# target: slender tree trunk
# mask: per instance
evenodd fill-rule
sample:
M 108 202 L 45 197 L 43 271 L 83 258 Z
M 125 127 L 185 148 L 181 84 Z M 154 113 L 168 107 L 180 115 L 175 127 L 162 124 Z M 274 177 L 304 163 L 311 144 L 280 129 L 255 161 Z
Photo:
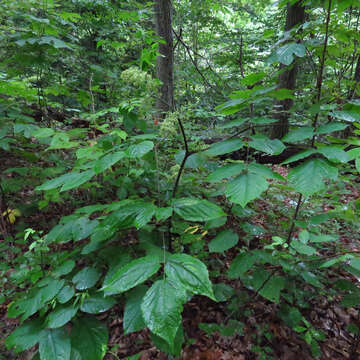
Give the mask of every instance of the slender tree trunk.
M 157 77 L 162 83 L 157 102 L 158 117 L 163 117 L 165 113 L 174 110 L 174 81 L 173 76 L 174 54 L 173 47 L 171 3 L 170 0 L 156 0 L 154 4 L 155 14 L 156 32 L 165 42 L 159 44 L 159 53 L 162 55 L 157 57 L 156 71 Z
M 289 119 L 290 115 L 289 111 L 293 104 L 293 99 L 285 99 L 280 101 L 276 101 L 274 105 L 276 112 L 273 117 L 279 121 L 273 125 L 271 137 L 280 139 L 289 132 Z M 288 2 L 287 9 L 287 14 L 286 18 L 285 31 L 290 31 L 294 27 L 305 22 L 305 7 L 301 5 L 302 1 L 298 1 L 292 5 Z M 295 60 L 291 68 L 284 70 L 279 77 L 278 87 L 287 89 L 294 90 L 296 86 L 296 80 L 298 69 L 297 61 Z M 280 69 L 284 69 L 285 65 L 281 65 Z

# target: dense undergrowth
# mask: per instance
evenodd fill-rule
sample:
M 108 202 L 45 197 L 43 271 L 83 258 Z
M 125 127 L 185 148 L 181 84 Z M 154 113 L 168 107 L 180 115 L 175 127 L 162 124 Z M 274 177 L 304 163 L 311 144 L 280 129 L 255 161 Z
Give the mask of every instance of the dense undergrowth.
M 9 16 L 4 18 L 6 55 L 1 51 L 0 98 L 0 260 L 0 294 L 4 341 L 0 346 L 0 358 L 18 358 L 23 355 L 35 360 L 80 360 L 168 358 L 199 359 L 291 359 L 302 351 L 304 358 L 358 358 L 360 290 L 357 283 L 360 276 L 359 235 L 360 106 L 358 83 L 349 78 L 341 82 L 336 71 L 326 71 L 345 55 L 356 54 L 356 40 L 350 52 L 343 48 L 348 39 L 357 39 L 353 17 L 339 2 L 306 2 L 325 18 L 324 24 L 312 18 L 299 28 L 281 34 L 259 72 L 252 68 L 234 74 L 242 90 L 228 89 L 232 82 L 217 83 L 232 99 L 214 93 L 209 102 L 208 85 L 188 84 L 186 55 L 179 81 L 179 107 L 160 121 L 154 103 L 161 83 L 153 77 L 159 39 L 148 25 L 152 15 L 149 6 L 129 1 L 120 6 L 106 2 L 67 2 L 61 10 L 56 2 L 29 1 L 26 5 L 5 1 L 2 8 Z M 270 137 L 271 128 L 279 124 L 272 111 L 273 103 L 292 98 L 296 104 L 290 110 L 290 131 L 280 139 Z M 278 76 L 297 61 L 308 71 L 301 80 L 306 85 L 300 90 L 277 88 Z M 259 159 L 265 154 L 269 163 L 296 146 L 295 153 L 278 161 L 282 165 L 260 164 Z M 263 34 L 259 49 L 267 46 L 274 33 Z M 333 311 L 341 318 L 336 332 L 330 318 Z M 224 58 L 214 61 L 221 72 Z M 218 32 L 229 22 L 223 17 Z M 341 349 L 332 348 L 333 337 Z M 314 73 L 315 84 L 306 77 Z M 273 16 L 273 6 L 266 15 Z M 321 35 L 314 41 L 316 30 Z M 247 57 L 254 53 L 249 47 Z

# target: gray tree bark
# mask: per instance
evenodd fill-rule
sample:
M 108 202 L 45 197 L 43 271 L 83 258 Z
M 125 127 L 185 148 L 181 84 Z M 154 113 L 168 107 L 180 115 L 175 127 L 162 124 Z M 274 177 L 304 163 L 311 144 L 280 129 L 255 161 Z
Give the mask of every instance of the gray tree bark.
M 279 139 L 286 135 L 289 131 L 289 119 L 290 115 L 289 111 L 293 105 L 293 99 L 285 99 L 274 103 L 275 111 L 274 118 L 278 120 L 273 126 L 271 136 L 274 139 Z M 286 18 L 285 31 L 290 31 L 294 27 L 305 22 L 305 7 L 301 5 L 302 1 L 298 1 L 292 5 L 287 4 L 287 14 Z M 278 88 L 283 88 L 291 90 L 294 90 L 296 86 L 296 80 L 298 69 L 297 61 L 295 59 L 292 67 L 283 71 L 279 77 Z M 280 69 L 284 69 L 285 65 L 281 65 Z
M 174 110 L 174 77 L 173 75 L 174 59 L 172 25 L 172 9 L 170 0 L 156 0 L 154 4 L 155 16 L 156 32 L 165 42 L 159 44 L 159 53 L 162 55 L 157 57 L 156 70 L 157 77 L 162 83 L 156 105 L 158 112 L 158 117 L 163 117 L 165 113 Z

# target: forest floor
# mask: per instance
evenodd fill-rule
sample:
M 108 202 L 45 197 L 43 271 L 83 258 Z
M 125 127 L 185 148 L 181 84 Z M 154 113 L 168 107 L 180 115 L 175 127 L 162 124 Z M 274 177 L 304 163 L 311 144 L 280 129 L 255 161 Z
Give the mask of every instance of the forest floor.
M 303 338 L 278 318 L 279 306 L 250 291 L 243 286 L 240 280 L 230 280 L 224 275 L 232 260 L 236 255 L 236 250 L 230 250 L 225 254 L 210 254 L 208 262 L 224 264 L 214 283 L 226 283 L 234 288 L 237 294 L 246 293 L 249 299 L 244 306 L 231 311 L 227 308 L 228 302 L 215 302 L 204 297 L 196 296 L 184 306 L 183 317 L 183 324 L 185 336 L 185 343 L 180 360 L 248 360 L 257 359 L 262 360 L 275 359 L 288 360 L 297 359 L 301 360 L 314 359 L 309 346 Z M 358 309 L 340 307 L 339 300 L 321 295 L 308 300 L 310 306 L 302 310 L 302 314 L 317 330 L 322 330 L 325 335 L 325 340 L 319 342 L 322 354 L 320 359 L 346 359 L 353 360 L 360 359 L 360 337 L 350 332 L 348 326 L 355 323 L 360 328 L 360 313 Z M 148 360 L 153 359 L 164 360 L 172 358 L 156 349 L 152 343 L 149 331 L 145 330 L 127 335 L 123 332 L 123 308 L 120 304 L 97 318 L 107 322 L 110 336 L 109 349 L 106 360 L 130 359 L 135 360 Z M 267 231 L 254 237 L 251 243 L 252 248 L 260 248 L 271 236 L 271 224 L 286 220 L 284 213 L 286 209 L 273 212 L 278 219 L 268 218 L 269 210 L 269 201 L 259 200 L 253 204 L 257 215 L 250 220 L 255 227 L 262 227 Z M 9 302 L 5 301 L 0 307 L 0 360 L 31 359 L 34 349 L 22 355 L 16 355 L 6 350 L 2 342 L 15 328 L 19 321 L 7 318 L 7 307 Z M 340 227 L 340 241 L 344 247 L 353 251 L 359 251 L 360 236 L 355 227 L 342 223 Z M 357 182 L 346 184 L 346 191 L 338 201 L 343 204 L 360 198 L 360 187 Z M 335 280 L 343 277 L 358 284 L 358 279 L 338 267 L 330 275 Z M 221 334 L 218 325 L 231 323 L 235 318 L 239 327 L 230 334 Z M 246 235 L 234 218 L 229 218 L 225 227 L 234 229 L 243 239 Z M 317 210 L 321 209 L 326 212 L 332 209 L 333 205 L 325 201 L 318 200 L 315 206 Z M 292 199 L 284 195 L 281 199 L 283 203 L 293 207 Z M 276 167 L 276 171 L 286 176 L 287 168 Z M 314 204 L 305 203 L 304 210 L 314 209 Z M 58 209 L 52 213 L 46 215 L 59 217 Z M 37 223 L 35 217 L 32 222 Z

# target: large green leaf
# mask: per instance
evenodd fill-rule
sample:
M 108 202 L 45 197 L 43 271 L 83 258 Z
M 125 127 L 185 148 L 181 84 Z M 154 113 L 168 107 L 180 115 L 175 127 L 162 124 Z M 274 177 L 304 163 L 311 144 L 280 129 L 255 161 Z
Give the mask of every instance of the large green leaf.
M 156 281 L 147 292 L 143 300 L 141 307 L 144 320 L 146 325 L 151 331 L 151 332 L 165 340 L 169 344 L 171 348 L 174 348 L 174 340 L 181 323 L 182 306 L 185 302 L 187 297 L 185 289 L 179 285 L 171 281 L 166 279 Z
M 298 252 L 298 253 L 306 255 L 313 255 L 317 253 L 316 249 L 299 241 L 295 240 L 293 240 L 290 244 L 290 246 Z
M 64 280 L 49 279 L 48 284 L 40 288 L 35 287 L 28 293 L 26 297 L 15 302 L 10 304 L 8 314 L 9 317 L 16 317 L 22 314 L 22 321 L 34 314 L 44 306 L 57 295 L 64 284 Z
M 121 151 L 120 151 L 110 154 L 109 154 L 100 159 L 95 162 L 94 169 L 95 173 L 98 174 L 108 169 L 119 161 L 126 156 L 125 152 Z
M 252 172 L 248 172 L 241 175 L 232 181 L 227 185 L 225 190 L 225 194 L 231 202 L 237 203 L 244 207 L 251 201 L 259 197 L 263 191 L 267 190 L 269 184 L 264 177 L 258 174 Z
M 306 48 L 303 44 L 299 43 L 291 42 L 293 43 L 288 43 L 284 45 L 276 51 L 276 56 L 278 61 L 283 64 L 285 65 L 289 65 L 293 62 L 294 58 L 294 54 L 295 55 L 299 57 L 304 57 L 306 52 Z
M 286 281 L 284 277 L 280 276 L 272 276 L 266 283 L 264 282 L 265 284 L 259 293 L 265 298 L 278 304 L 280 299 L 280 294 L 283 289 L 284 289 Z
M 80 355 L 83 360 L 102 360 L 105 355 L 107 350 L 108 336 L 108 332 L 107 327 L 105 323 L 101 322 L 94 317 L 82 317 L 75 322 L 73 327 L 71 331 L 71 346 L 75 348 Z
M 96 173 L 92 170 L 88 170 L 80 173 L 72 173 L 72 176 L 66 180 L 61 188 L 60 192 L 70 190 L 76 188 L 80 186 L 91 179 L 95 174 Z
M 314 149 L 309 149 L 302 151 L 290 157 L 281 164 L 283 165 L 298 161 L 308 157 L 316 153 L 318 151 Z
M 221 232 L 209 243 L 209 251 L 212 252 L 223 252 L 233 247 L 238 243 L 239 239 L 238 235 L 231 230 L 225 230 Z
M 44 336 L 40 340 L 39 348 L 40 356 L 41 360 L 70 360 L 71 346 L 70 339 L 65 328 L 60 328 L 56 329 L 48 329 L 44 332 Z
M 226 165 L 219 168 L 211 173 L 206 179 L 210 182 L 215 182 L 238 175 L 239 174 L 246 168 L 246 165 L 242 163 L 236 163 L 234 164 Z
M 339 119 L 342 120 L 350 122 L 356 122 L 360 121 L 360 111 L 352 110 L 345 110 L 343 111 L 334 111 L 331 113 L 329 115 Z
M 318 150 L 318 152 L 325 156 L 327 158 L 331 161 L 344 163 L 348 162 L 350 158 L 348 154 L 341 148 L 336 146 L 327 146 Z
M 228 277 L 231 279 L 235 279 L 239 277 L 250 269 L 251 269 L 257 260 L 257 258 L 255 254 L 246 252 L 248 253 L 243 253 L 236 256 L 236 257 L 233 261 L 228 271 Z
M 307 139 L 311 139 L 314 135 L 314 132 L 312 127 L 304 127 L 294 130 L 292 130 L 286 135 L 282 138 L 282 141 L 287 142 L 295 142 L 302 141 Z
M 101 275 L 101 274 L 96 268 L 90 267 L 85 267 L 80 271 L 73 277 L 72 281 L 75 285 L 76 289 L 80 290 L 84 290 L 93 287 L 99 279 Z
M 142 283 L 157 272 L 161 265 L 158 257 L 152 256 L 147 256 L 132 261 L 128 264 L 121 268 L 117 271 L 109 278 L 104 282 L 102 290 L 104 290 L 106 295 L 119 294 L 128 290 Z
M 126 151 L 126 155 L 131 158 L 140 158 L 152 150 L 154 146 L 154 143 L 150 141 L 145 141 L 138 144 L 129 146 L 129 147 Z
M 350 125 L 338 122 L 333 122 L 331 123 L 325 124 L 318 127 L 316 133 L 317 134 L 327 134 L 336 131 L 341 131 L 348 127 Z
M 104 312 L 108 310 L 116 304 L 116 300 L 114 298 L 110 297 L 106 297 L 101 293 L 99 293 L 85 298 L 80 307 L 80 310 L 86 313 L 95 314 L 99 314 Z
M 203 199 L 189 198 L 183 198 L 181 199 L 176 199 L 173 203 L 173 207 L 175 212 L 181 217 L 186 220 L 191 221 L 207 221 L 215 219 L 226 215 L 220 207 L 208 201 Z
M 328 179 L 332 180 L 336 180 L 338 175 L 338 169 L 330 164 L 329 162 L 323 159 L 311 159 L 291 170 L 289 173 L 289 180 L 294 186 L 297 191 L 306 196 L 310 196 L 317 192 L 325 187 L 325 180 Z
M 285 148 L 285 146 L 280 140 L 276 139 L 272 140 L 265 136 L 261 135 L 255 135 L 250 138 L 253 139 L 249 142 L 249 146 L 259 151 L 272 155 L 277 155 L 283 152 Z
M 145 326 L 141 310 L 141 306 L 143 299 L 145 295 L 148 290 L 148 287 L 142 285 L 137 287 L 128 293 L 127 294 L 127 298 L 124 311 L 123 326 L 125 334 L 127 334 L 138 331 L 144 328 Z
M 240 139 L 231 139 L 233 140 L 228 140 L 221 142 L 216 143 L 212 145 L 209 149 L 205 151 L 205 154 L 211 156 L 217 156 L 233 152 L 242 148 L 244 144 Z
M 6 337 L 5 343 L 6 347 L 15 351 L 16 353 L 24 351 L 32 347 L 39 342 L 44 333 L 43 328 L 43 322 L 40 318 L 36 318 L 25 323 L 16 328 L 11 334 L 7 339 Z
M 175 254 L 168 257 L 165 267 L 165 272 L 169 279 L 180 285 L 188 291 L 193 293 L 207 296 L 212 299 L 216 300 L 214 296 L 212 286 L 209 277 L 208 271 L 204 263 L 194 257 L 184 254 Z
M 48 315 L 46 323 L 48 328 L 54 329 L 55 328 L 59 328 L 61 327 L 70 321 L 76 314 L 78 310 L 79 309 L 71 304 L 66 306 L 62 305 L 58 306 Z

